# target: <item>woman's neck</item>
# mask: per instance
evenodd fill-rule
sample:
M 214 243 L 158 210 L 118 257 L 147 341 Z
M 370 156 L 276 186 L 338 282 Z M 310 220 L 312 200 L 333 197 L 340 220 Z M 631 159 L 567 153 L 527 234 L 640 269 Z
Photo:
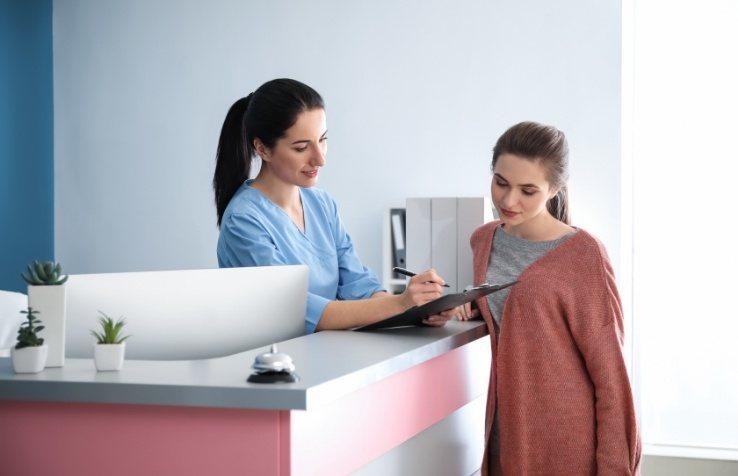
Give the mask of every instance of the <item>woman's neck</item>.
M 260 172 L 250 186 L 254 188 L 260 192 L 285 212 L 302 232 L 305 233 L 305 224 L 303 207 L 298 186 L 285 183 L 275 179 L 268 174 L 263 174 Z
M 299 187 L 291 184 L 287 184 L 272 177 L 268 174 L 264 174 L 260 172 L 250 186 L 258 190 L 278 206 L 286 211 L 302 210 L 299 191 Z
M 575 231 L 574 228 L 558 220 L 548 213 L 544 212 L 537 216 L 518 225 L 513 226 L 505 224 L 503 225 L 504 231 L 515 237 L 530 241 L 549 241 L 557 239 Z

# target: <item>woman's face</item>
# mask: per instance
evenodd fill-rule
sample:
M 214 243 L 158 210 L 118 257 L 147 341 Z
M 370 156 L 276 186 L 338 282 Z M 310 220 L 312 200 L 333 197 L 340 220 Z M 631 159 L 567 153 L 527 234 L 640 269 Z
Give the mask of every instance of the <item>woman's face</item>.
M 552 188 L 546 177 L 546 170 L 540 161 L 534 161 L 510 154 L 500 155 L 494 168 L 491 189 L 492 200 L 501 220 L 511 228 L 532 225 L 542 218 L 551 217 L 546 207 L 546 202 L 556 194 L 558 190 Z
M 285 131 L 285 135 L 279 139 L 273 148 L 266 148 L 258 139 L 254 142 L 257 151 L 273 176 L 283 182 L 302 187 L 311 187 L 317 183 L 319 170 L 325 163 L 325 157 L 327 150 L 327 132 L 325 111 L 321 109 L 312 109 L 299 114 L 295 124 Z

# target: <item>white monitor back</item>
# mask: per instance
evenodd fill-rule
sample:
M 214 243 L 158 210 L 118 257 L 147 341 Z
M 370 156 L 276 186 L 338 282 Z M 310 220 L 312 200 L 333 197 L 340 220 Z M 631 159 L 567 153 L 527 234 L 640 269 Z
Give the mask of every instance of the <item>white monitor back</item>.
M 303 335 L 306 310 L 308 271 L 305 265 L 258 267 L 71 275 L 67 281 L 66 324 L 66 357 L 88 358 L 93 356 L 95 340 L 90 331 L 99 329 L 99 310 L 113 318 L 124 317 L 127 323 L 123 333 L 131 336 L 126 342 L 126 358 L 145 360 L 189 360 L 222 357 Z

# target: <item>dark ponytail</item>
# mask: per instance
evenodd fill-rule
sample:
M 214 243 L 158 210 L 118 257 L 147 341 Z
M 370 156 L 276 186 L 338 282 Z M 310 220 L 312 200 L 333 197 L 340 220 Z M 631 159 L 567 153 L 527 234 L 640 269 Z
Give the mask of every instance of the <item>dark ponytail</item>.
M 229 110 L 223 123 L 216 156 L 216 164 L 213 183 L 217 213 L 217 223 L 220 227 L 225 210 L 238 189 L 249 177 L 251 169 L 251 161 L 255 154 L 253 146 L 254 139 L 258 138 L 268 148 L 273 148 L 276 143 L 297 120 L 299 114 L 305 111 L 324 108 L 323 99 L 314 89 L 298 81 L 290 79 L 275 79 L 264 84 L 251 94 L 235 102 Z
M 222 217 L 228 204 L 236 191 L 249 176 L 251 167 L 252 145 L 247 143 L 244 123 L 245 113 L 248 108 L 253 93 L 233 103 L 229 110 L 223 124 L 217 150 L 215 171 L 213 181 L 217 214 L 217 223 L 220 227 Z
M 567 183 L 569 174 L 568 167 L 568 156 L 569 152 L 567 140 L 563 132 L 554 127 L 534 122 L 522 122 L 511 127 L 501 135 L 494 147 L 491 168 L 493 172 L 498 159 L 502 154 L 511 154 L 532 161 L 542 163 L 546 169 L 547 178 L 552 187 L 559 187 L 559 192 L 547 202 L 547 209 L 552 216 L 566 224 L 570 224 Z

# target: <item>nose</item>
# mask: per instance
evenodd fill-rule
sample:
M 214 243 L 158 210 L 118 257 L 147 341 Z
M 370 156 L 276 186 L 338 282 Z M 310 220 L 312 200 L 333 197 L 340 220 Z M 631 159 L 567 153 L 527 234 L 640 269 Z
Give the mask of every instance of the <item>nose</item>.
M 326 162 L 325 158 L 327 150 L 320 145 L 315 149 L 315 151 L 311 158 L 310 162 L 312 166 L 318 167 L 322 167 Z
M 501 205 L 505 208 L 509 209 L 514 207 L 517 203 L 518 199 L 519 198 L 514 189 L 508 189 L 503 195 L 501 199 Z

